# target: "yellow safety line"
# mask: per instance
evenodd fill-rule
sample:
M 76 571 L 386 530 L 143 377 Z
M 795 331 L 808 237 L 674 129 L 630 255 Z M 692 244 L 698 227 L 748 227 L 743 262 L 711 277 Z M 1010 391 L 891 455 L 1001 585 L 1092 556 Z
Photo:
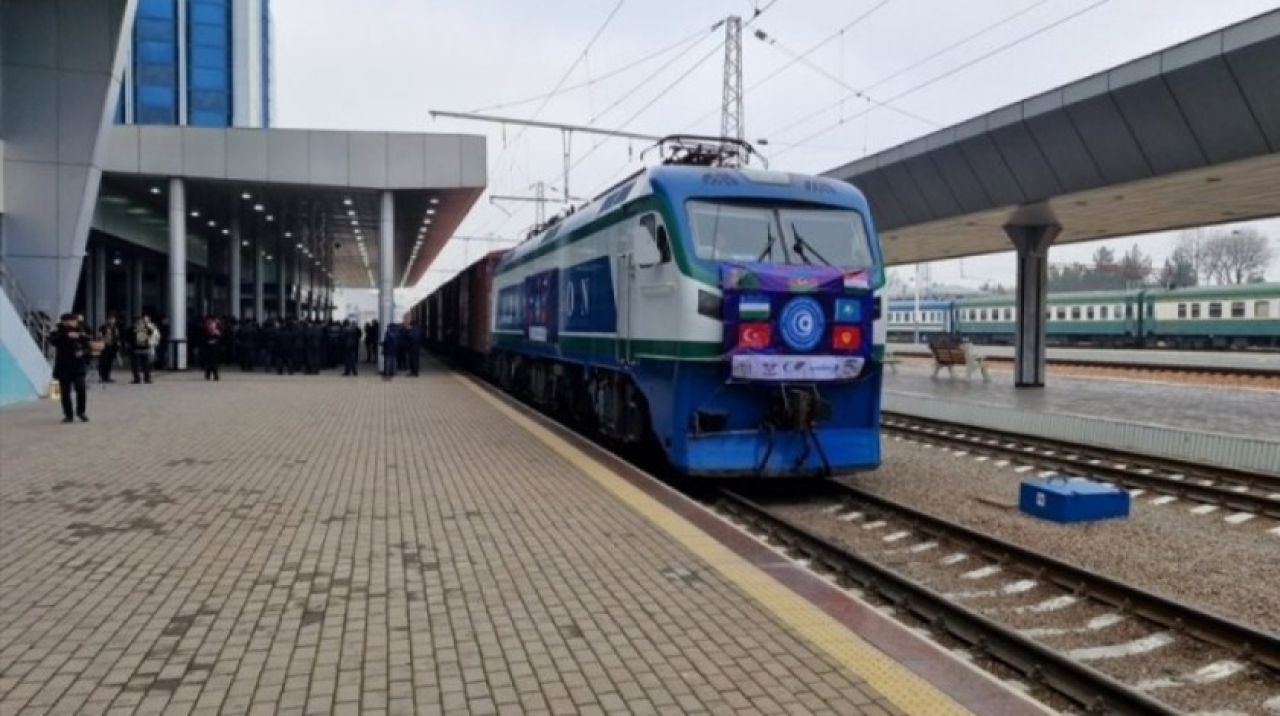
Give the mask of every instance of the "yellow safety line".
M 514 409 L 471 381 L 454 374 L 455 378 L 622 501 L 668 534 L 753 598 L 796 632 L 821 649 L 908 714 L 971 714 L 968 710 L 925 680 L 873 646 L 816 606 L 726 547 L 693 524 L 628 482 L 612 470 L 548 429 Z

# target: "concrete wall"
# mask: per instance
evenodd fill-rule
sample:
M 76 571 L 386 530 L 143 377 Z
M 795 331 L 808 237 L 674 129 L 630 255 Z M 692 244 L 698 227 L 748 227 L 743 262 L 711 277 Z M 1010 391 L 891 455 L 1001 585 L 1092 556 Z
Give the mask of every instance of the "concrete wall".
M 70 309 L 74 298 L 97 194 L 106 147 L 105 136 L 119 94 L 124 56 L 120 41 L 122 27 L 132 27 L 136 0 L 0 0 L 0 132 L 6 141 L 2 167 L 5 214 L 0 218 L 4 258 L 32 303 L 30 307 L 54 315 Z

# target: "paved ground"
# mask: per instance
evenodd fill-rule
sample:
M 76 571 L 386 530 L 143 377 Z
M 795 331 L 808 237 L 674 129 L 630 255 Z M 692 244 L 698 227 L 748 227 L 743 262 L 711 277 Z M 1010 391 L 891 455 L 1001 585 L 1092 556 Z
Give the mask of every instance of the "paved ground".
M 192 375 L 164 377 L 152 386 L 113 385 L 90 393 L 90 424 L 63 425 L 55 403 L 0 410 L 0 713 L 338 713 L 529 712 L 897 713 L 885 698 L 802 638 L 671 538 L 447 374 L 429 372 L 419 379 L 248 376 L 231 372 L 217 385 Z
M 931 377 L 933 366 L 904 362 L 898 365 L 898 372 L 885 375 L 884 388 L 888 392 L 921 394 L 988 405 L 1016 407 L 1037 412 L 1103 417 L 1140 423 L 1270 440 L 1280 440 L 1280 392 L 1256 389 L 1241 389 L 1108 379 L 1093 379 L 1050 376 L 1044 389 L 1014 389 L 1009 373 L 994 373 L 990 383 L 983 383 L 980 376 L 965 380 L 961 369 L 953 380 L 943 371 L 936 380 Z

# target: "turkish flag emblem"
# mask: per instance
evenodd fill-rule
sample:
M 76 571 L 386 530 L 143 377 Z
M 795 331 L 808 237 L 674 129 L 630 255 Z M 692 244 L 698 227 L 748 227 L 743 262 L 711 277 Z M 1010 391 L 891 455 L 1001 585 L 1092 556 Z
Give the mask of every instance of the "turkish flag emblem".
M 738 344 L 740 348 L 759 349 L 767 348 L 771 342 L 771 326 L 767 323 L 741 323 L 738 328 Z

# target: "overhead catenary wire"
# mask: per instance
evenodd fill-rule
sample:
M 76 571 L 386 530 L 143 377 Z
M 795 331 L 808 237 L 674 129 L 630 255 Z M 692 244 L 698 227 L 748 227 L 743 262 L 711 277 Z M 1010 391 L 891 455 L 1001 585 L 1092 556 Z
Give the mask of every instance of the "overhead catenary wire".
M 703 37 L 706 30 L 701 28 L 679 40 L 625 64 L 600 74 L 586 81 L 562 87 L 554 91 L 530 96 L 520 99 L 480 107 L 469 111 L 476 113 L 482 113 L 519 106 L 545 99 L 549 99 L 581 89 L 590 87 L 628 72 Z
M 888 98 L 885 102 L 893 102 L 906 97 L 992 57 L 1081 16 L 1109 2 L 1111 0 L 1097 0 L 1091 4 L 1070 14 L 1003 44 L 972 59 L 934 76 Z M 840 118 L 837 122 L 826 126 L 798 140 L 791 142 L 789 146 L 771 155 L 770 159 L 775 159 L 816 138 L 833 131 L 847 122 L 864 116 L 876 108 L 872 107 L 849 116 Z M 846 97 L 807 116 L 806 120 L 831 109 L 850 97 Z
M 773 36 L 758 29 L 754 34 L 760 40 L 789 56 L 793 56 L 796 60 L 817 73 L 851 92 L 852 96 L 844 99 L 856 98 L 861 99 L 909 118 L 933 127 L 939 127 L 938 123 L 925 117 L 885 102 L 876 99 L 867 94 L 867 90 L 853 87 L 841 78 L 832 74 L 806 57 L 798 55 L 788 48 L 784 46 Z
M 692 66 L 667 86 L 615 129 L 625 129 L 632 122 L 654 106 L 656 101 L 689 76 L 723 47 L 723 40 L 702 57 Z M 756 7 L 751 17 L 743 22 L 745 28 L 776 5 L 779 0 L 770 0 L 762 7 Z M 622 100 L 630 97 L 632 93 L 644 85 L 675 62 L 667 62 L 657 73 L 652 73 L 622 96 Z M 570 170 L 579 166 L 586 157 L 592 155 L 606 140 L 602 140 L 588 149 L 586 153 L 571 164 Z M 587 125 L 597 121 L 619 103 L 615 102 L 590 120 Z M 502 218 L 490 231 L 496 231 L 506 225 L 515 214 Z M 691 45 L 680 53 L 679 57 L 683 57 L 689 51 L 700 44 L 700 41 L 694 41 Z M 711 32 L 723 25 L 723 19 L 711 26 Z
M 551 92 L 554 93 L 561 88 L 594 45 L 610 25 L 624 4 L 627 0 L 619 0 L 612 9 L 601 24 L 556 83 Z M 504 145 L 503 149 L 491 164 L 490 175 L 497 174 L 494 170 L 498 168 L 502 159 L 506 156 L 508 148 L 512 146 L 522 138 L 525 131 L 523 126 L 509 144 Z M 531 117 L 535 120 L 546 107 L 553 95 L 544 97 Z
M 935 59 L 963 46 L 984 35 L 1023 16 L 1051 0 L 1036 0 L 1030 4 L 987 25 L 891 73 L 862 88 L 863 93 L 874 90 L 928 63 Z M 777 128 L 765 136 L 771 137 L 775 134 L 788 131 L 815 116 L 849 100 L 851 97 L 845 96 L 835 103 L 826 106 L 820 112 L 803 117 L 787 125 Z M 771 140 L 771 144 L 780 144 Z
M 875 5 L 856 16 L 843 26 L 808 48 L 798 57 L 778 68 L 768 75 L 754 82 L 745 89 L 744 96 L 774 79 L 788 70 L 801 60 L 860 24 L 893 0 L 882 0 Z M 684 126 L 680 131 L 686 131 L 718 112 L 720 108 L 716 108 L 699 116 Z M 758 14 L 745 24 L 751 24 L 760 15 Z

